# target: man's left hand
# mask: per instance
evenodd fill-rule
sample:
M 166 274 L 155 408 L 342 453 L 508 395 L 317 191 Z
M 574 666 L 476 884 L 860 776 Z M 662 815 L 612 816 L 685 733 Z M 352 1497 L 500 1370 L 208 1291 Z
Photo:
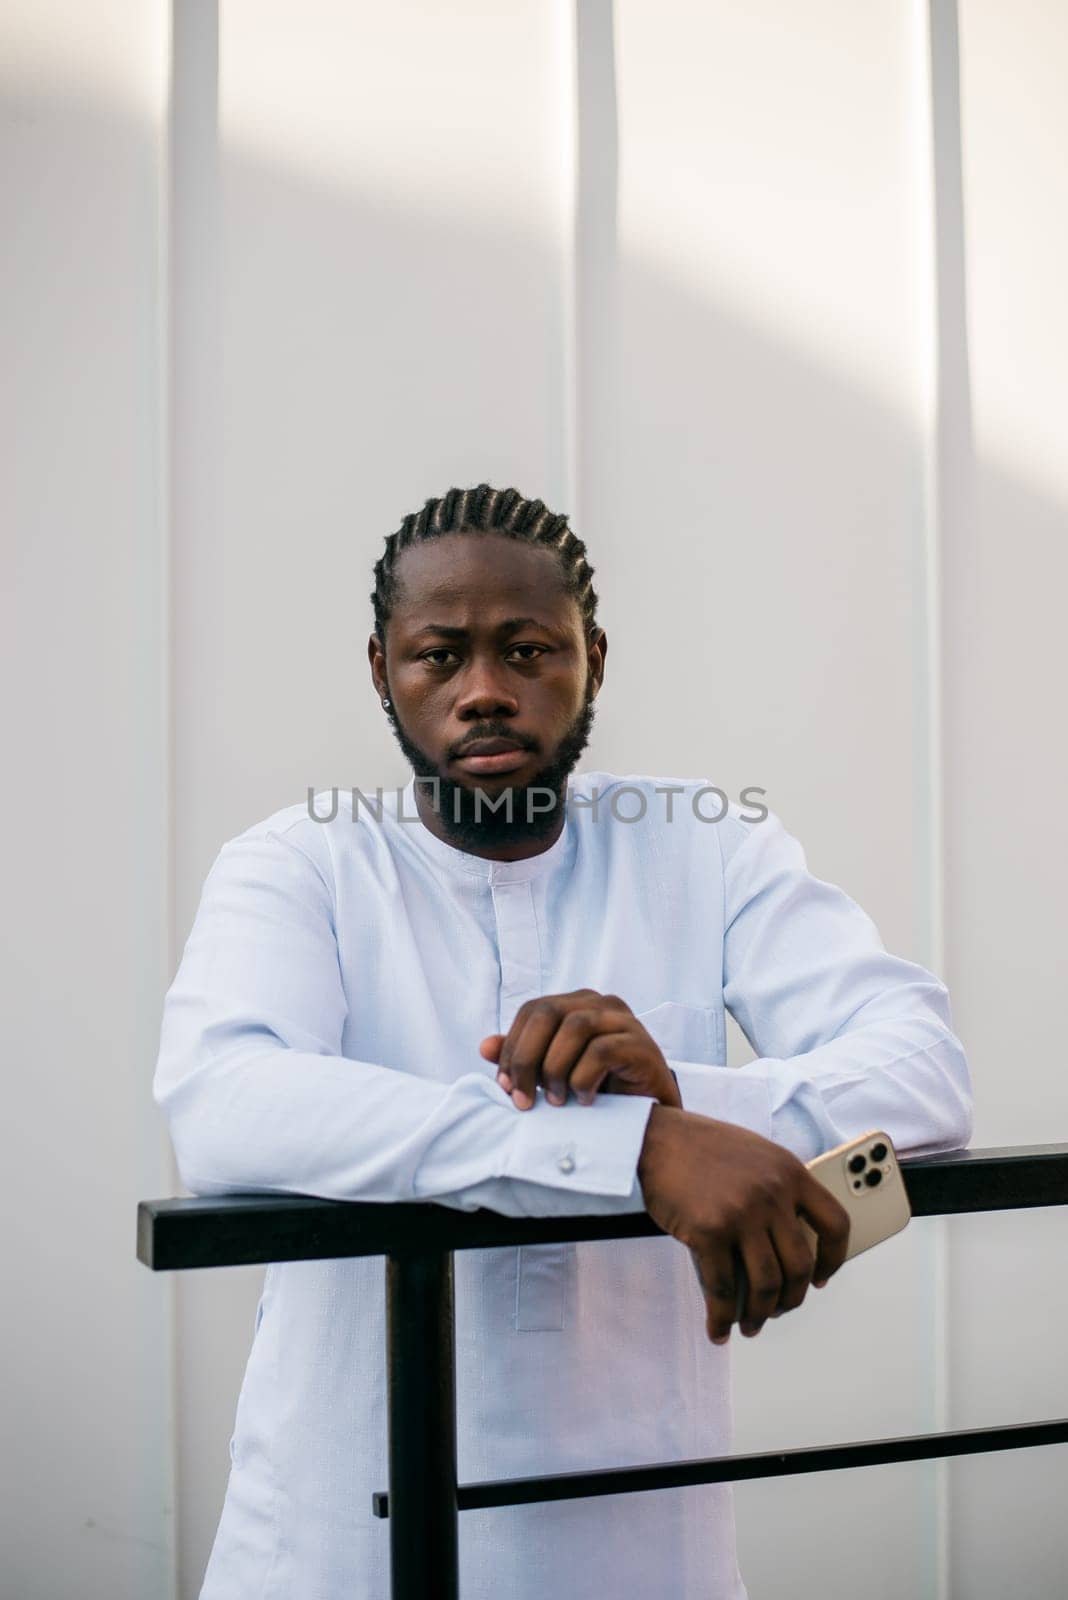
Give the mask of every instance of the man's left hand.
M 682 1103 L 676 1081 L 656 1043 L 625 1002 L 616 995 L 602 995 L 591 989 L 538 997 L 521 1005 L 507 1034 L 493 1034 L 480 1041 L 480 1054 L 498 1065 L 497 1080 L 521 1111 L 534 1105 L 536 1084 L 543 1084 L 550 1104 L 563 1105 L 570 1089 L 582 1104 L 591 1104 L 598 1091 L 650 1096 L 661 1104 L 681 1109 Z

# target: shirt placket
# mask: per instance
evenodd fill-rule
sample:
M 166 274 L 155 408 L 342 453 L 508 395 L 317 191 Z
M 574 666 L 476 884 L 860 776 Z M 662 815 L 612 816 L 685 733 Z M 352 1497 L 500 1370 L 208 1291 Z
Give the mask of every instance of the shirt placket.
M 500 962 L 498 1030 L 506 1034 L 523 1003 L 543 993 L 540 942 L 531 882 L 498 883 L 492 886 Z M 568 1243 L 518 1247 L 515 1252 L 515 1331 L 558 1331 L 564 1328 L 567 1279 L 574 1260 L 574 1247 Z M 530 1115 L 534 1112 L 517 1112 L 516 1115 Z

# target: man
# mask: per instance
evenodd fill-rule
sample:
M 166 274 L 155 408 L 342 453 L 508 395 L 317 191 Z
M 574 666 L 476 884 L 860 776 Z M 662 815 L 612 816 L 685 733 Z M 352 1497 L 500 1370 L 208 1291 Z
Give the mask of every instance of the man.
M 842 892 L 808 875 L 800 848 L 774 817 L 718 808 L 705 781 L 574 773 L 604 678 L 606 646 L 583 542 L 541 503 L 483 485 L 432 500 L 390 537 L 375 570 L 370 675 L 414 776 L 400 793 L 349 805 L 293 805 L 224 845 L 211 871 L 165 1010 L 154 1091 L 169 1120 L 183 1183 L 197 1194 L 272 1190 L 375 1201 L 426 1200 L 517 1215 L 648 1212 L 672 1236 L 456 1254 L 458 1461 L 461 1482 L 718 1454 L 730 1450 L 729 1331 L 751 1336 L 832 1276 L 845 1256 L 849 1218 L 802 1164 L 821 1150 L 878 1126 L 904 1151 L 958 1147 L 970 1137 L 970 1081 L 942 983 L 920 967 L 885 953 L 871 920 Z M 377 1259 L 274 1264 L 268 1270 L 231 1445 L 233 1468 L 201 1600 L 387 1600 L 388 1526 L 371 1518 L 371 1493 L 387 1484 L 383 1268 Z M 745 1593 L 736 1565 L 729 1486 L 701 1487 L 463 1514 L 460 1525 L 463 1600 L 604 1600 L 736 1600 Z M 736 1017 L 759 1057 L 738 1070 L 725 1066 L 724 1010 Z

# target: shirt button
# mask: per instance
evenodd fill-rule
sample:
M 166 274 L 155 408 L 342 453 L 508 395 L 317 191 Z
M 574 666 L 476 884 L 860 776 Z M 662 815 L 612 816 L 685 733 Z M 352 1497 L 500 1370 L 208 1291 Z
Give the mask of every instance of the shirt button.
M 565 1153 L 559 1156 L 557 1163 L 559 1170 L 566 1174 L 574 1171 L 575 1163 L 573 1158 L 570 1153 Z

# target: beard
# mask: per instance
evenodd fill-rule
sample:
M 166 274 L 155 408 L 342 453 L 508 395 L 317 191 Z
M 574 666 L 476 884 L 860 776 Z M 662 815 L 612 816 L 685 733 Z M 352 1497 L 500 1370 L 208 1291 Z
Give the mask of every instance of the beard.
M 549 839 L 559 826 L 560 811 L 566 802 L 567 780 L 588 743 L 594 715 L 592 683 L 588 677 L 583 705 L 557 746 L 552 759 L 536 771 L 528 784 L 503 785 L 494 793 L 478 787 L 470 788 L 437 769 L 430 757 L 407 736 L 392 707 L 386 712 L 399 746 L 418 779 L 437 779 L 437 813 L 446 840 L 461 850 L 477 852 L 479 848 Z M 512 737 L 507 725 L 483 729 L 479 737 Z M 432 803 L 435 788 L 428 785 Z

